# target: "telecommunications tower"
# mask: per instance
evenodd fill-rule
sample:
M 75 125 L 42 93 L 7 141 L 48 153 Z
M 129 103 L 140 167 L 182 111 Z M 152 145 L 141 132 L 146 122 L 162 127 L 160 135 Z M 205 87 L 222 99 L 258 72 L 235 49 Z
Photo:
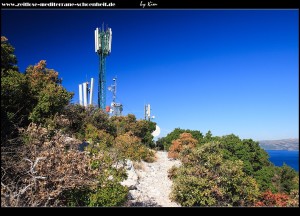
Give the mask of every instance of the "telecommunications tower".
M 105 68 L 106 58 L 111 52 L 112 36 L 112 32 L 111 28 L 104 29 L 104 25 L 103 23 L 102 28 L 96 28 L 95 33 L 95 51 L 99 56 L 99 72 L 98 93 L 98 105 L 101 109 L 105 110 L 106 100 L 106 87 L 105 72 Z

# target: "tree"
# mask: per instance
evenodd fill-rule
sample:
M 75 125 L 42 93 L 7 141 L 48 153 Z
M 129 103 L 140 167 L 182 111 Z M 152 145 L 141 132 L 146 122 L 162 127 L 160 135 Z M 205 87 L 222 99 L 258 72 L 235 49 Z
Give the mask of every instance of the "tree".
M 212 141 L 212 134 L 210 130 L 205 134 L 204 141 L 207 142 Z
M 284 163 L 285 164 L 281 167 L 280 168 L 279 173 L 280 175 L 281 191 L 289 194 L 292 190 L 296 189 L 299 190 L 299 175 L 295 170 L 288 166 Z
M 8 39 L 1 35 L 1 144 L 3 144 L 10 138 L 14 136 L 17 132 L 18 126 L 25 126 L 28 122 L 28 116 L 29 112 L 28 108 L 29 104 L 27 98 L 30 98 L 28 85 L 25 76 L 18 71 L 18 67 L 16 66 L 17 60 L 16 56 L 14 54 L 14 47 L 8 43 Z
M 1 36 L 1 77 L 7 76 L 6 75 L 9 70 L 16 71 L 18 71 L 18 67 L 16 66 L 17 62 L 17 59 L 15 55 L 14 54 L 15 48 L 9 43 L 7 38 L 5 36 Z
M 67 105 L 72 97 L 73 94 L 66 91 L 62 86 L 56 85 L 54 83 L 50 83 L 44 87 L 40 92 L 37 97 L 37 103 L 34 107 L 29 117 L 33 122 L 37 122 L 44 123 L 46 119 L 54 116 L 54 114 L 59 113 L 62 111 L 63 107 Z
M 6 75 L 1 78 L 1 138 L 2 144 L 9 136 L 13 135 L 11 133 L 17 129 L 17 127 L 21 127 L 28 124 L 28 117 L 30 110 L 28 109 L 31 105 L 27 99 L 30 98 L 29 91 L 25 76 L 17 71 L 12 70 L 6 71 Z
M 26 70 L 25 74 L 28 81 L 32 97 L 33 95 L 32 104 L 32 111 L 29 116 L 29 119 L 37 123 L 44 123 L 47 118 L 53 117 L 55 113 L 61 112 L 66 105 L 67 105 L 74 94 L 69 92 L 61 86 L 61 80 L 58 76 L 58 74 L 55 70 L 46 68 L 46 61 L 42 59 L 39 63 L 34 66 L 29 66 Z
M 239 159 L 243 161 L 244 166 L 243 170 L 249 175 L 254 176 L 255 172 L 256 172 L 261 169 L 265 166 L 269 166 L 271 164 L 269 160 L 268 159 L 269 157 L 267 153 L 259 146 L 258 142 L 255 142 L 251 139 L 246 139 L 242 140 L 237 136 L 233 134 L 223 136 L 217 139 L 221 144 L 220 147 L 222 148 L 223 154 L 225 159 L 234 160 L 235 160 Z
M 273 193 L 278 192 L 276 184 L 277 184 L 276 181 L 275 177 L 276 175 L 276 170 L 274 166 L 266 166 L 256 172 L 255 175 L 255 179 L 257 180 L 261 192 L 264 192 L 268 190 L 272 191 Z
M 3 36 L 1 38 L 1 119 L 3 120 L 1 123 L 2 128 L 6 128 L 1 133 L 1 143 L 3 143 L 11 136 L 16 135 L 18 127 L 26 127 L 31 121 L 39 123 L 44 123 L 49 118 L 53 117 L 56 113 L 60 113 L 74 95 L 61 86 L 61 80 L 55 70 L 46 68 L 46 61 L 43 60 L 34 66 L 29 66 L 26 70 L 25 74 L 19 72 L 16 65 L 17 59 L 14 53 L 14 48 L 8 42 L 7 38 Z

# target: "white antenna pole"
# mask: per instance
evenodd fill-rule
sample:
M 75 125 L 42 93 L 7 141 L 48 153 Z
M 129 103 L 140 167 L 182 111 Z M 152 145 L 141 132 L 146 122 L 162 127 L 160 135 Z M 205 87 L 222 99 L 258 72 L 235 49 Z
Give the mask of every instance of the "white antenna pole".
M 109 29 L 109 52 L 111 52 L 112 38 L 112 31 L 110 27 Z
M 90 95 L 90 103 L 88 104 L 92 105 L 93 95 L 94 79 L 92 78 L 91 79 Z
M 87 82 L 83 83 L 83 104 L 86 108 L 87 106 Z
M 82 92 L 82 84 L 79 84 L 79 101 L 80 105 L 84 105 L 83 104 L 82 95 L 83 97 Z
M 95 33 L 95 51 L 97 54 L 99 46 L 98 45 L 99 40 L 98 35 L 98 28 L 96 28 Z
M 150 110 L 150 104 L 148 104 L 148 118 L 149 120 L 151 115 Z

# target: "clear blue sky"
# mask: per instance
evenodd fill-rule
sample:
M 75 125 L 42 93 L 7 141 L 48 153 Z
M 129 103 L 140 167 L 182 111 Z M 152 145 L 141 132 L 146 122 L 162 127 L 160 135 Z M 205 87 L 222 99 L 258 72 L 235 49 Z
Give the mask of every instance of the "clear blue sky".
M 118 78 L 117 100 L 125 105 L 123 114 L 133 113 L 139 118 L 143 118 L 144 104 L 150 103 L 155 120 L 161 128 L 162 137 L 177 127 L 198 130 L 205 134 L 210 129 L 214 135 L 224 135 L 233 133 L 243 138 L 251 138 L 255 140 L 291 138 L 298 138 L 299 122 L 299 31 L 298 10 L 5 10 L 1 10 L 1 34 L 7 37 L 14 47 L 20 69 L 23 73 L 28 65 L 33 65 L 42 59 L 47 61 L 47 67 L 57 70 L 63 79 L 63 85 L 67 90 L 76 92 L 72 102 L 78 103 L 78 84 L 92 77 L 98 79 L 98 57 L 94 51 L 94 31 L 96 27 L 101 27 L 103 22 L 113 29 L 112 54 L 107 59 L 107 86 L 112 84 L 112 79 L 116 74 Z M 107 90 L 107 106 L 111 101 L 112 95 Z M 97 85 L 94 94 L 94 103 L 97 104 Z

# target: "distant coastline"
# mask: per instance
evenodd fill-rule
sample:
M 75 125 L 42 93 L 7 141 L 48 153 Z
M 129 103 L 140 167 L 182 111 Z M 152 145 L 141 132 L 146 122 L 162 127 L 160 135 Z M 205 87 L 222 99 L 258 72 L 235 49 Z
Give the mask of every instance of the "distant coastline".
M 280 140 L 264 140 L 258 141 L 260 146 L 265 150 L 282 150 L 295 151 L 299 151 L 299 139 L 282 139 Z

